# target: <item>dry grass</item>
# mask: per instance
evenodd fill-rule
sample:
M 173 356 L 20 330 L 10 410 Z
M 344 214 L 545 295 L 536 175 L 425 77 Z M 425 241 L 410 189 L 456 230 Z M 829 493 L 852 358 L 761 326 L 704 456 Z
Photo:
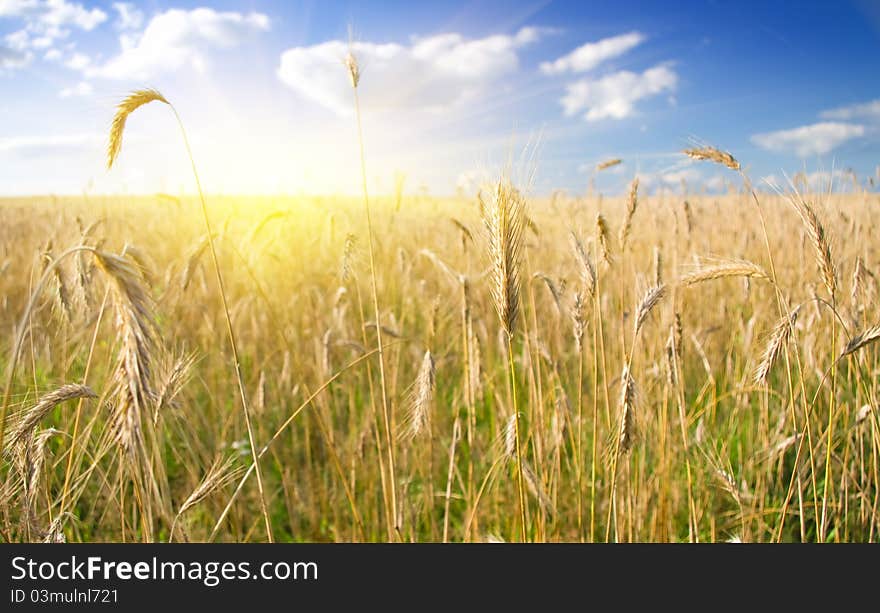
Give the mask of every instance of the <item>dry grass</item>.
M 0 423 L 0 538 L 6 541 L 174 540 L 431 541 L 483 540 L 592 541 L 880 541 L 880 434 L 877 421 L 878 249 L 871 233 L 880 219 L 876 193 L 756 193 L 733 155 L 704 145 L 683 153 L 736 171 L 742 187 L 725 195 L 639 193 L 637 180 L 623 197 L 554 195 L 552 201 L 536 198 L 504 175 L 473 198 L 446 199 L 407 195 L 399 183 L 392 197 L 253 199 L 212 198 L 212 202 L 173 197 L 0 200 L 0 324 L 15 333 L 0 340 L 0 357 L 7 381 Z M 108 163 L 119 155 L 126 120 L 141 105 L 166 98 L 144 89 L 121 102 L 111 130 Z M 362 74 L 353 55 L 344 64 L 356 97 Z M 616 158 L 596 166 L 596 172 L 619 164 Z
M 880 254 L 857 234 L 840 245 L 833 264 L 846 272 L 846 312 L 856 309 L 866 326 L 846 332 L 829 305 L 815 302 L 811 285 L 826 289 L 823 269 L 816 275 L 814 235 L 782 196 L 761 195 L 778 282 L 769 282 L 762 231 L 744 205 L 745 194 L 713 198 L 690 194 L 687 199 L 702 233 L 674 235 L 674 211 L 643 195 L 644 224 L 635 215 L 626 253 L 596 271 L 591 248 L 569 229 L 596 217 L 595 200 L 556 198 L 562 214 L 552 213 L 537 199 L 529 207 L 541 234 L 525 240 L 508 228 L 486 243 L 492 266 L 484 277 L 486 257 L 448 221 L 451 216 L 468 228 L 481 222 L 478 202 L 410 199 L 396 212 L 392 200 L 376 200 L 376 225 L 384 230 L 375 253 L 384 327 L 398 336 L 385 345 L 393 431 L 418 435 L 391 438 L 398 456 L 398 529 L 402 540 L 457 540 L 494 532 L 509 540 L 522 539 L 518 509 L 517 413 L 528 540 L 587 540 L 605 535 L 622 540 L 818 539 L 823 495 L 827 497 L 826 540 L 877 540 L 877 441 L 871 372 L 876 366 L 876 282 L 871 272 Z M 205 540 L 230 500 L 216 537 L 226 540 L 265 540 L 253 471 L 211 488 L 177 520 L 178 513 L 222 454 L 250 455 L 245 424 L 229 405 L 237 390 L 221 345 L 226 325 L 203 253 L 207 242 L 197 214 L 186 203 L 144 198 L 125 201 L 5 201 L 2 216 L 27 231 L 5 235 L 7 254 L 34 254 L 10 262 L 0 279 L 0 313 L 7 328 L 22 317 L 32 265 L 39 268 L 48 227 L 58 255 L 66 245 L 104 241 L 100 257 L 66 258 L 58 264 L 70 287 L 72 318 L 59 309 L 51 282 L 36 301 L 12 389 L 6 441 L 20 443 L 47 427 L 69 436 L 44 436 L 25 461 L 40 466 L 42 478 L 8 463 L 0 528 L 8 539 L 165 540 L 174 522 L 176 539 Z M 356 202 L 296 199 L 271 205 L 290 213 L 264 226 L 252 253 L 237 250 L 263 216 L 262 203 L 217 199 L 214 215 L 227 221 L 217 244 L 219 263 L 229 271 L 228 300 L 240 341 L 244 382 L 255 401 L 254 434 L 266 471 L 267 501 L 278 540 L 386 540 L 382 479 L 389 479 L 376 372 L 363 357 L 377 335 L 368 312 L 370 284 Z M 827 236 L 848 231 L 843 211 L 861 233 L 875 224 L 875 195 L 831 195 L 812 204 Z M 38 390 L 56 387 L 61 380 L 88 385 L 103 401 L 59 411 L 41 408 L 34 427 L 20 428 Z M 737 502 L 726 493 L 712 464 L 690 450 L 702 439 L 721 441 L 749 495 Z M 829 491 L 824 486 L 828 402 L 831 362 L 838 362 Z M 136 440 L 143 439 L 136 474 L 120 463 L 113 443 Z M 627 199 L 604 199 L 605 226 L 619 228 L 626 219 Z M 621 447 L 614 508 L 610 504 L 610 465 L 601 460 Z M 154 276 L 152 287 L 130 250 L 119 256 L 126 244 L 136 244 Z M 631 288 L 657 281 L 658 258 L 667 284 L 633 297 Z M 716 215 L 744 229 L 734 237 L 713 228 Z M 775 298 L 777 286 L 789 303 L 803 306 L 779 317 Z M 84 239 L 72 219 L 105 220 Z M 60 503 L 69 453 L 73 459 L 67 501 Z M 504 461 L 490 451 L 495 439 L 501 439 Z M 790 495 L 786 517 L 775 513 Z M 792 230 L 804 227 L 803 247 Z M 452 445 L 456 418 L 462 435 Z M 700 252 L 725 255 L 694 260 Z

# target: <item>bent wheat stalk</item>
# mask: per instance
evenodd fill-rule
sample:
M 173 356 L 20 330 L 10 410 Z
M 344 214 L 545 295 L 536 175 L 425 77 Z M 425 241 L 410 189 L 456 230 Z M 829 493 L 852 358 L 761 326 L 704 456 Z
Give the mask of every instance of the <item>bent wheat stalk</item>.
M 53 391 L 42 396 L 38 402 L 22 416 L 15 428 L 10 434 L 10 439 L 6 447 L 11 448 L 26 439 L 55 406 L 69 400 L 83 398 L 97 398 L 96 394 L 87 386 L 78 384 L 66 384 Z
M 217 256 L 210 219 L 205 198 L 186 131 L 176 108 L 161 93 L 154 89 L 135 90 L 119 103 L 110 130 L 107 153 L 107 168 L 111 169 L 121 150 L 123 134 L 127 119 L 134 111 L 146 104 L 156 101 L 161 102 L 169 106 L 178 124 L 189 159 L 200 198 L 201 210 L 205 226 L 214 269 L 222 303 L 238 386 L 252 457 L 256 471 L 261 507 L 269 542 L 274 541 L 273 536 L 254 435 L 236 339 L 231 319 L 223 278 Z

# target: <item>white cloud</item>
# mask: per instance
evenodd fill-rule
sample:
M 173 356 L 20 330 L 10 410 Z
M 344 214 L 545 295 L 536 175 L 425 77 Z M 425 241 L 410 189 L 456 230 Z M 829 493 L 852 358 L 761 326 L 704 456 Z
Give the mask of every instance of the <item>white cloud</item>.
M 29 52 L 25 52 L 0 45 L 0 70 L 15 69 L 25 67 L 31 60 L 33 55 Z
M 628 71 L 617 72 L 596 80 L 584 79 L 566 85 L 566 92 L 560 101 L 567 117 L 582 113 L 586 121 L 595 121 L 608 118 L 615 119 L 623 119 L 633 114 L 637 101 L 675 90 L 678 80 L 677 73 L 668 65 L 662 63 L 639 74 Z
M 805 178 L 809 190 L 814 192 L 843 191 L 848 191 L 852 189 L 853 185 L 853 177 L 852 172 L 839 169 L 836 169 L 830 172 L 826 171 L 818 171 L 807 174 Z
M 723 175 L 717 174 L 709 178 L 704 181 L 703 183 L 708 190 L 717 192 L 722 191 L 728 186 L 728 181 Z
M 50 29 L 54 27 L 76 27 L 86 30 L 91 30 L 107 19 L 107 15 L 99 8 L 88 9 L 79 3 L 62 0 L 0 0 L 0 17 L 18 17 L 26 20 L 29 28 L 35 31 Z
M 605 61 L 622 55 L 645 40 L 645 36 L 638 32 L 632 32 L 585 44 L 552 62 L 545 62 L 540 65 L 540 69 L 544 74 L 553 75 L 569 72 L 579 73 L 592 70 Z
M 153 17 L 140 37 L 136 40 L 127 36 L 121 37 L 122 52 L 101 66 L 88 67 L 85 72 L 87 76 L 117 79 L 148 79 L 162 72 L 177 70 L 187 65 L 201 71 L 207 63 L 207 50 L 219 48 L 233 48 L 248 36 L 269 29 L 270 23 L 266 15 L 259 13 L 218 12 L 207 8 L 198 8 L 190 11 L 171 9 Z
M 762 148 L 776 152 L 793 152 L 800 157 L 826 154 L 847 141 L 860 137 L 866 133 L 863 125 L 834 122 L 822 122 L 792 129 L 756 134 L 751 137 L 752 142 Z
M 93 87 L 87 82 L 83 81 L 78 83 L 74 86 L 62 89 L 59 93 L 60 98 L 78 97 L 88 96 L 93 93 Z
M 7 35 L 5 39 L 6 43 L 15 50 L 22 52 L 31 49 L 41 50 L 51 48 L 56 40 L 69 37 L 71 27 L 90 31 L 107 19 L 107 15 L 99 8 L 86 8 L 81 4 L 64 0 L 0 0 L 0 17 L 17 18 L 24 21 L 24 28 Z
M 62 55 L 58 49 L 48 49 L 43 58 L 48 61 L 55 61 L 60 59 Z
M 40 6 L 38 0 L 0 0 L 0 17 L 19 17 L 24 16 L 33 11 Z
M 660 174 L 659 179 L 665 184 L 671 186 L 679 186 L 683 181 L 691 184 L 699 182 L 703 179 L 702 174 L 697 170 L 693 168 L 683 168 L 685 169 Z
M 91 64 L 91 60 L 87 55 L 80 53 L 75 53 L 63 64 L 67 67 L 74 70 L 83 70 Z
M 121 30 L 135 30 L 140 28 L 143 22 L 144 15 L 142 11 L 138 10 L 134 4 L 127 2 L 114 2 L 112 6 L 117 11 L 118 17 L 115 23 L 115 27 Z
M 636 175 L 640 182 L 640 189 L 644 189 L 646 193 L 666 190 L 679 191 L 684 184 L 689 192 L 705 190 L 712 192 L 722 192 L 728 184 L 724 176 L 720 174 L 704 175 L 706 167 L 700 167 L 690 160 L 683 160 L 655 170 L 637 172 Z
M 4 38 L 4 40 L 11 49 L 22 52 L 26 50 L 30 46 L 31 42 L 30 36 L 26 30 L 20 30 L 7 34 Z
M 822 112 L 819 116 L 823 119 L 842 120 L 851 120 L 861 118 L 876 119 L 880 119 L 880 98 L 869 102 L 840 107 Z
M 75 26 L 88 32 L 107 19 L 107 14 L 98 8 L 86 9 L 81 4 L 68 2 L 65 0 L 48 0 L 44 3 L 45 8 L 38 20 L 48 28 L 54 27 Z
M 478 39 L 468 39 L 457 33 L 447 33 L 422 38 L 414 37 L 409 45 L 394 43 L 355 42 L 350 46 L 359 63 L 363 77 L 359 86 L 363 104 L 387 110 L 415 109 L 428 110 L 447 109 L 474 97 L 490 84 L 519 70 L 519 48 L 538 40 L 547 30 L 536 28 L 523 28 L 513 36 L 500 34 Z M 349 114 L 351 107 L 351 88 L 342 62 L 350 48 L 347 43 L 334 40 L 311 46 L 291 48 L 282 53 L 277 73 L 280 80 L 301 95 L 341 115 Z
M 32 39 L 31 42 L 31 46 L 35 49 L 46 49 L 51 47 L 54 43 L 54 39 L 50 36 L 40 36 Z

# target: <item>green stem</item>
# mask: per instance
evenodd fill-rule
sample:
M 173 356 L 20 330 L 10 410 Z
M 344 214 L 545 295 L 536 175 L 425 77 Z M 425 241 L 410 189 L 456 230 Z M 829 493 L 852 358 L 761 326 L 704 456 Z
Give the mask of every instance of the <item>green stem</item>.
M 520 434 L 520 418 L 517 404 L 516 381 L 512 344 L 512 335 L 508 333 L 507 338 L 509 371 L 512 393 L 512 400 L 514 415 L 515 443 L 515 447 L 517 467 L 517 481 L 521 527 L 521 538 L 522 542 L 527 542 L 526 505 L 523 480 L 523 467 Z

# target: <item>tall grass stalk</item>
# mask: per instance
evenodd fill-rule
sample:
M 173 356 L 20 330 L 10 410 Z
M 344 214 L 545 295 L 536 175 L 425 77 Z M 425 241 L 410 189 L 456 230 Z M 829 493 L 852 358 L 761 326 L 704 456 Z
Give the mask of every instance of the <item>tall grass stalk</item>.
M 398 515 L 394 455 L 394 448 L 388 392 L 386 379 L 385 360 L 382 339 L 381 311 L 379 305 L 373 231 L 367 181 L 362 122 L 358 90 L 360 79 L 360 70 L 355 56 L 350 51 L 344 61 L 348 70 L 352 87 L 357 125 L 361 176 L 364 209 L 367 228 L 372 297 L 376 324 L 376 331 L 384 427 L 386 439 L 386 447 L 391 508 L 391 516 L 388 527 L 390 540 L 395 540 L 398 528 L 396 524 Z

